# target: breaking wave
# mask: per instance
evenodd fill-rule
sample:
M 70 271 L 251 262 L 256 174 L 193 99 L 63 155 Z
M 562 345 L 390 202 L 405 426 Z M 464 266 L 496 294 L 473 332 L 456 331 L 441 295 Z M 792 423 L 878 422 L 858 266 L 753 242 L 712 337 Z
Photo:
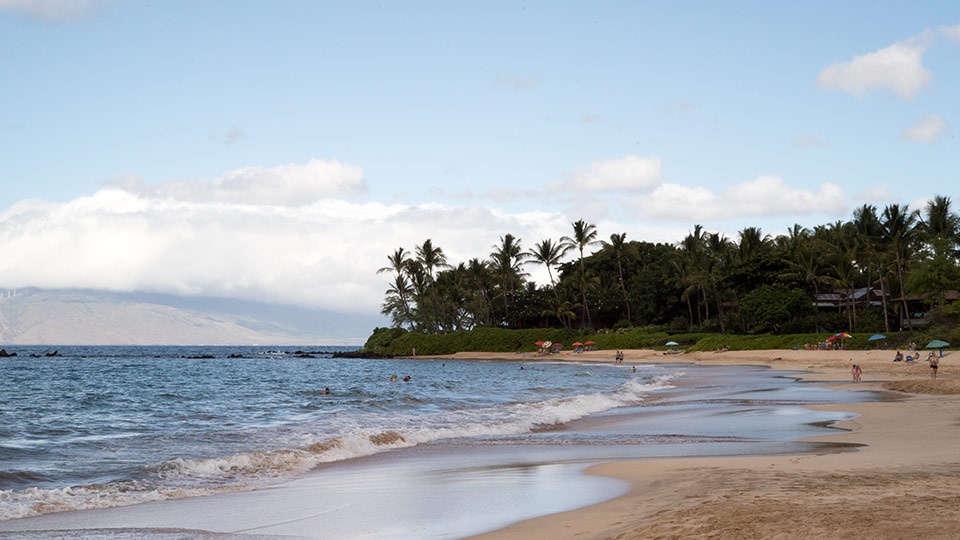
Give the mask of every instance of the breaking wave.
M 141 467 L 131 478 L 103 483 L 56 488 L 37 488 L 0 490 L 0 520 L 15 519 L 62 511 L 114 507 L 168 499 L 175 499 L 254 489 L 301 475 L 320 465 L 441 440 L 514 435 L 562 429 L 569 422 L 615 408 L 640 403 L 650 392 L 671 387 L 668 382 L 679 374 L 629 380 L 610 391 L 581 394 L 529 402 L 521 402 L 434 412 L 397 412 L 375 411 L 364 417 L 364 425 L 356 425 L 335 434 L 311 435 L 301 444 L 283 448 L 243 452 L 218 457 L 198 459 L 177 458 Z M 14 485 L 26 485 L 35 480 L 30 473 L 11 473 Z

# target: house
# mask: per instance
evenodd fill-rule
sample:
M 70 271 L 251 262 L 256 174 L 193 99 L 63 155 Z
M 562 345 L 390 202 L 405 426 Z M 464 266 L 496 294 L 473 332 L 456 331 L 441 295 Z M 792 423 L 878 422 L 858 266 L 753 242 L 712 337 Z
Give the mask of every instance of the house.
M 909 295 L 893 300 L 899 315 L 901 330 L 928 324 L 931 311 L 936 304 L 949 303 L 960 300 L 960 290 L 947 290 L 940 293 L 928 293 Z M 906 304 L 906 311 L 904 311 L 904 304 Z
M 881 289 L 870 287 L 864 287 L 851 290 L 835 290 L 830 292 L 820 293 L 814 296 L 814 305 L 819 309 L 828 309 L 840 311 L 847 307 L 852 305 L 858 308 L 869 307 L 883 307 L 883 295 Z

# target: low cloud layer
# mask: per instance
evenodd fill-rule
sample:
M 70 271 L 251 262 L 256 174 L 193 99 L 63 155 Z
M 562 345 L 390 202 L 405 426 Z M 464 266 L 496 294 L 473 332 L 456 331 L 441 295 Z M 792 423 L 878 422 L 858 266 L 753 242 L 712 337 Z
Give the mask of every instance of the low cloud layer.
M 660 159 L 629 156 L 619 160 L 595 162 L 575 185 L 590 202 L 563 210 L 533 206 L 529 211 L 513 212 L 482 206 L 453 206 L 441 204 L 397 205 L 349 200 L 366 189 L 363 170 L 353 165 L 321 160 L 272 168 L 251 167 L 233 171 L 211 180 L 172 182 L 149 186 L 135 180 L 117 181 L 89 196 L 62 203 L 31 200 L 21 202 L 0 213 L 0 243 L 6 252 L 0 263 L 2 287 L 85 288 L 239 298 L 363 313 L 378 312 L 387 283 L 375 270 L 387 264 L 387 256 L 400 246 L 412 251 L 428 237 L 443 249 L 453 264 L 487 256 L 506 232 L 520 238 L 525 249 L 546 238 L 556 240 L 571 233 L 570 224 L 581 217 L 596 225 L 600 240 L 624 231 L 631 240 L 678 242 L 695 223 L 705 223 L 709 229 L 728 219 L 791 215 L 811 217 L 829 213 L 839 219 L 850 213 L 842 189 L 827 182 L 815 191 L 793 188 L 776 176 L 759 177 L 716 193 L 708 188 L 660 182 Z M 605 200 L 630 201 L 629 217 L 612 220 L 605 214 Z M 539 284 L 547 281 L 543 268 L 527 268 Z
M 648 195 L 634 199 L 631 204 L 643 214 L 652 218 L 667 220 L 681 219 L 688 222 L 717 221 L 733 220 L 739 218 L 761 218 L 771 216 L 792 216 L 813 218 L 820 215 L 847 216 L 849 205 L 841 188 L 834 183 L 824 182 L 816 191 L 794 188 L 786 184 L 781 178 L 773 176 L 763 176 L 733 186 L 717 192 L 704 187 L 692 187 L 675 184 L 664 184 Z

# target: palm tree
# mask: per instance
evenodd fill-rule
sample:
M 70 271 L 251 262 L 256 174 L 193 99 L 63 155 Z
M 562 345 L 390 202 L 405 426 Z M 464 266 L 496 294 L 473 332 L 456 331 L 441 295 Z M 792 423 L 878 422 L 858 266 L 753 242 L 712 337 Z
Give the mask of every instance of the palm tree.
M 950 209 L 951 201 L 949 197 L 936 196 L 926 204 L 924 215 L 916 228 L 929 248 L 921 250 L 918 264 L 908 280 L 908 284 L 912 284 L 912 290 L 928 293 L 929 297 L 935 297 L 941 305 L 945 300 L 944 291 L 956 288 L 960 278 L 960 271 L 955 262 L 957 258 L 958 231 L 960 231 L 960 218 Z
M 579 260 L 580 272 L 579 279 L 582 307 L 584 312 L 584 316 L 581 320 L 581 330 L 587 327 L 593 327 L 586 295 L 586 274 L 584 262 L 584 251 L 586 247 L 596 244 L 597 231 L 595 225 L 587 223 L 581 219 L 572 223 L 574 233 L 573 237 L 564 236 L 560 241 L 569 248 L 577 247 L 580 255 Z
M 472 309 L 474 315 L 475 322 L 488 326 L 492 324 L 493 303 L 492 298 L 493 281 L 494 277 L 489 267 L 488 263 L 477 258 L 473 258 L 468 262 L 467 269 L 467 278 L 472 285 L 475 299 L 472 303 L 476 306 Z
M 855 229 L 858 242 L 867 259 L 868 279 L 868 285 L 873 286 L 872 275 L 873 269 L 876 269 L 881 291 L 885 331 L 890 332 L 889 313 L 887 302 L 887 284 L 880 255 L 881 227 L 876 207 L 867 203 L 854 211 L 853 218 L 853 225 Z
M 556 283 L 552 273 L 552 268 L 558 265 L 563 256 L 565 256 L 571 247 L 560 243 L 555 243 L 550 239 L 545 239 L 535 245 L 527 254 L 530 261 L 546 266 L 551 285 L 555 289 Z
M 772 241 L 770 235 L 763 235 L 760 228 L 756 227 L 747 227 L 739 232 L 739 241 L 738 248 L 741 261 L 745 261 L 768 253 L 772 246 Z
M 679 245 L 682 257 L 682 268 L 686 287 L 685 294 L 688 304 L 693 293 L 696 293 L 698 325 L 702 325 L 703 319 L 700 307 L 702 298 L 705 298 L 708 279 L 706 270 L 707 266 L 705 253 L 706 237 L 707 233 L 703 229 L 702 225 L 696 224 L 694 230 L 681 241 Z M 706 318 L 709 318 L 709 304 L 705 303 Z M 690 323 L 693 327 L 693 319 L 691 314 Z
M 558 296 L 555 303 L 551 309 L 543 310 L 541 316 L 546 317 L 556 317 L 565 329 L 570 329 L 571 325 L 570 321 L 576 318 L 576 314 L 574 310 L 579 307 L 579 306 L 567 301 L 560 301 Z
M 413 290 L 406 275 L 411 260 L 407 251 L 402 247 L 398 247 L 393 254 L 387 257 L 391 265 L 378 269 L 376 273 L 395 272 L 394 281 L 386 292 L 387 298 L 383 306 L 382 313 L 391 316 L 395 323 L 401 326 L 405 323 L 409 324 L 412 330 L 414 323 L 412 319 L 410 308 L 410 300 Z
M 632 326 L 632 321 L 631 310 L 624 277 L 622 261 L 625 251 L 627 245 L 626 240 L 626 233 L 615 234 L 615 233 L 610 235 L 610 242 L 601 242 L 604 247 L 612 249 L 616 257 L 618 272 L 618 280 L 626 308 L 628 323 Z
M 733 253 L 736 247 L 729 239 L 718 233 L 713 233 L 706 236 L 707 259 L 708 263 L 707 274 L 710 288 L 713 293 L 716 304 L 719 324 L 721 333 L 725 333 L 725 327 L 723 305 L 724 291 L 720 291 L 720 284 L 729 274 L 732 263 Z
M 929 238 L 946 241 L 954 248 L 960 232 L 960 217 L 951 210 L 951 199 L 946 196 L 937 195 L 927 203 L 925 210 L 925 217 L 921 223 L 921 229 Z
M 422 266 L 426 273 L 427 277 L 431 280 L 435 279 L 434 271 L 440 269 L 447 267 L 446 257 L 441 248 L 434 246 L 431 239 L 426 239 L 421 246 L 416 247 L 416 259 Z
M 414 330 L 414 321 L 410 310 L 409 299 L 415 290 L 407 278 L 405 274 L 398 274 L 394 276 L 394 281 L 386 291 L 386 297 L 381 310 L 382 314 L 391 316 L 391 319 L 398 328 L 408 324 L 410 330 Z
M 886 206 L 883 212 L 881 227 L 883 237 L 888 243 L 892 251 L 894 267 L 899 282 L 902 312 L 907 318 L 909 328 L 913 330 L 912 319 L 908 311 L 904 278 L 906 262 L 911 253 L 916 231 L 916 225 L 920 214 L 916 211 L 910 211 L 906 204 L 902 207 L 898 204 L 891 204 Z
M 394 254 L 388 256 L 389 266 L 382 267 L 377 270 L 377 274 L 392 271 L 398 274 L 403 273 L 407 264 L 410 262 L 410 253 L 406 251 L 404 247 L 400 247 L 395 250 Z
M 811 231 L 808 229 L 798 224 L 795 224 L 787 230 L 787 233 L 777 236 L 774 241 L 776 247 L 788 256 L 796 250 L 801 243 L 807 241 L 811 236 Z
M 434 272 L 448 267 L 445 255 L 440 247 L 434 246 L 431 239 L 426 239 L 422 245 L 416 247 L 416 263 L 422 270 L 427 286 L 424 298 L 430 304 L 431 308 L 432 318 L 430 323 L 426 325 L 429 330 L 435 332 L 439 330 L 439 307 L 438 303 L 439 299 L 432 289 L 436 279 Z M 422 312 L 423 304 L 418 305 Z
M 522 271 L 522 263 L 530 255 L 522 250 L 520 240 L 508 233 L 500 238 L 500 244 L 493 246 L 494 250 L 490 255 L 492 272 L 499 278 L 504 305 L 504 318 L 509 323 L 510 318 L 509 299 L 512 293 L 523 283 L 523 279 L 527 274 Z
M 801 283 L 807 291 L 815 300 L 820 298 L 820 285 L 830 284 L 830 278 L 822 265 L 825 260 L 819 252 L 812 247 L 812 240 L 807 240 L 797 243 L 792 253 L 785 259 L 789 270 L 779 277 L 782 279 Z M 819 305 L 814 313 L 814 331 L 819 333 Z

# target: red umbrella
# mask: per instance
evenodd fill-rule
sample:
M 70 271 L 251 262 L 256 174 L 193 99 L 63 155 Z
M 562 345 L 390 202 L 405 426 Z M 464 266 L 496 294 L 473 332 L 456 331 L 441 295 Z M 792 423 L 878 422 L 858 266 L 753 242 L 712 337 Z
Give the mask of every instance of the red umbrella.
M 575 342 L 571 344 L 571 346 L 576 347 L 583 346 L 584 344 L 580 342 Z
M 541 346 L 545 343 L 544 342 L 543 340 L 539 340 L 535 342 L 536 345 Z
M 585 342 L 585 345 L 593 345 L 596 343 L 593 341 L 589 341 Z

